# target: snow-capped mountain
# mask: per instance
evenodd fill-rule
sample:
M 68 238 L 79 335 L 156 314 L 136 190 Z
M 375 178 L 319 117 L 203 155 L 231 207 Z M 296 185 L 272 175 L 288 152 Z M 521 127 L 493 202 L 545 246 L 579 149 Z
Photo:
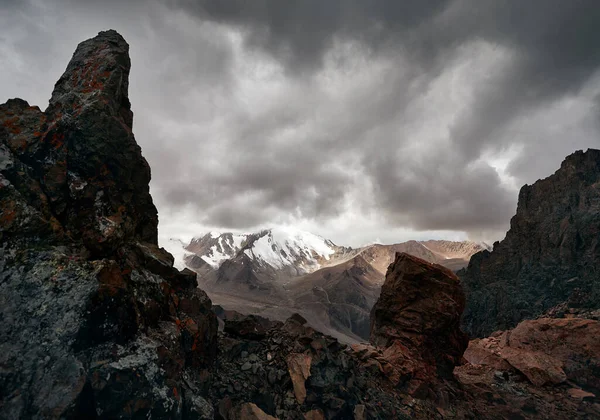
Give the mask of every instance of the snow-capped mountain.
M 201 237 L 194 238 L 184 250 L 189 254 L 183 258 L 188 260 L 192 254 L 201 258 L 214 269 L 218 269 L 225 261 L 233 259 L 242 253 L 252 260 L 264 266 L 268 266 L 276 270 L 280 270 L 292 267 L 300 273 L 306 273 L 314 271 L 326 265 L 339 255 L 344 253 L 348 248 L 338 247 L 333 242 L 312 233 L 289 227 L 278 227 L 250 234 L 242 234 L 211 232 Z
M 192 239 L 189 245 L 185 246 L 185 250 L 189 253 L 199 256 L 214 269 L 218 269 L 223 262 L 236 256 L 251 235 L 227 233 L 211 232 L 201 237 L 196 237 Z

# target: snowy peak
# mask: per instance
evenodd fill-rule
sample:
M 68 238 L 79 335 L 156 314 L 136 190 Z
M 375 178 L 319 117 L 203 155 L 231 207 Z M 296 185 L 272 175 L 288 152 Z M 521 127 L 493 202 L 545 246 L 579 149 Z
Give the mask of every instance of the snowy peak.
M 288 227 L 279 227 L 260 232 L 254 240 L 246 246 L 244 253 L 250 258 L 268 265 L 276 269 L 282 269 L 293 265 L 302 271 L 309 272 L 319 269 L 324 261 L 328 261 L 340 248 L 328 240 L 311 233 Z
M 242 252 L 248 257 L 262 265 L 266 265 L 278 270 L 288 267 L 294 266 L 302 272 L 309 272 L 320 268 L 323 262 L 328 261 L 337 251 L 342 249 L 326 239 L 312 233 L 289 227 L 278 227 L 251 234 L 242 234 L 211 232 L 203 236 L 194 238 L 185 249 L 189 253 L 194 254 L 202 259 L 215 269 L 219 268 L 223 262 L 234 258 Z
M 236 256 L 246 242 L 249 235 L 226 233 L 211 232 L 203 236 L 194 238 L 186 248 L 187 251 L 198 256 L 211 266 L 216 269 L 221 265 L 223 261 L 230 259 Z

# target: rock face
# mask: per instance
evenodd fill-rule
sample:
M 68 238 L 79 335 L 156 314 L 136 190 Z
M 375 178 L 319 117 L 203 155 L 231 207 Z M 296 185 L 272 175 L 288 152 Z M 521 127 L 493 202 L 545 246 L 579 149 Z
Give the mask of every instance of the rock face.
M 113 33 L 106 32 L 93 39 L 80 44 L 65 72 L 57 83 L 47 110 L 43 112 L 19 99 L 9 101 L 0 108 L 0 121 L 2 144 L 0 155 L 4 189 L 2 205 L 3 210 L 2 237 L 22 236 L 23 229 L 40 223 L 53 231 L 53 239 L 82 240 L 89 251 L 97 257 L 113 254 L 123 241 L 137 240 L 157 244 L 157 213 L 149 193 L 150 168 L 143 157 L 131 131 L 133 117 L 127 95 L 130 64 L 127 42 Z M 32 225 L 30 218 L 37 219 Z
M 465 272 L 460 273 L 467 296 L 467 304 L 462 327 L 473 336 L 486 336 L 494 331 L 511 328 L 524 319 L 537 317 L 551 308 L 562 304 L 575 310 L 600 309 L 600 150 L 590 149 L 586 152 L 578 151 L 566 158 L 557 172 L 550 177 L 525 186 L 520 191 L 516 216 L 511 219 L 511 227 L 503 241 L 495 244 L 492 252 L 483 251 L 473 256 Z
M 458 278 L 449 270 L 404 253 L 398 253 L 394 262 L 389 268 L 379 299 L 373 308 L 371 316 L 371 343 L 378 347 L 385 349 L 384 353 L 399 370 L 399 379 L 410 379 L 416 384 L 423 383 L 437 377 L 451 380 L 454 367 L 459 363 L 468 344 L 468 338 L 459 328 L 460 318 L 464 308 L 465 298 Z
M 567 379 L 578 385 L 589 389 L 600 390 L 600 344 L 597 339 L 600 329 L 600 321 L 584 319 L 561 319 L 542 318 L 535 320 L 527 320 L 520 323 L 515 329 L 502 332 L 488 338 L 473 340 L 465 353 L 465 357 L 471 364 L 491 365 L 498 370 L 509 370 L 513 368 L 521 372 L 535 385 L 556 384 L 565 382 Z
M 197 288 L 195 272 L 174 270 L 172 256 L 157 246 L 157 212 L 149 193 L 150 170 L 131 131 L 132 117 L 127 93 L 130 64 L 127 43 L 113 30 L 81 43 L 56 87 L 45 113 L 17 98 L 0 105 L 0 318 L 0 409 L 3 418 L 101 418 L 132 417 L 179 418 L 198 409 L 202 399 L 183 379 L 199 379 L 215 358 L 217 322 L 207 295 Z

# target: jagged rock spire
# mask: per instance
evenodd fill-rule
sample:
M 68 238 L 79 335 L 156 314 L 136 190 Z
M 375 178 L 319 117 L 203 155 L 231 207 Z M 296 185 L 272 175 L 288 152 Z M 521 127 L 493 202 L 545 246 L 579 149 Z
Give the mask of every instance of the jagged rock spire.
M 132 133 L 132 114 L 128 97 L 128 80 L 130 68 L 129 46 L 116 31 L 110 30 L 79 44 L 66 70 L 57 83 L 45 114 L 21 100 L 12 100 L 0 106 L 0 122 L 1 158 L 5 163 L 0 166 L 4 189 L 0 196 L 6 207 L 12 209 L 12 213 L 0 218 L 0 225 L 8 234 L 12 231 L 20 234 L 28 229 L 28 224 L 46 224 L 53 233 L 52 238 L 45 234 L 43 241 L 80 239 L 95 256 L 108 256 L 126 241 L 141 241 L 157 245 L 157 212 L 149 192 L 150 170 Z

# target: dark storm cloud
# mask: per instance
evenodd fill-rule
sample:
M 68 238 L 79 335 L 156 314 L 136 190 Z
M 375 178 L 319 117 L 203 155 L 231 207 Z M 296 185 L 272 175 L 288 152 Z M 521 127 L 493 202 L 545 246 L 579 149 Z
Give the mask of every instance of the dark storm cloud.
M 43 106 L 77 43 L 108 27 L 118 29 L 131 45 L 132 70 L 130 87 L 136 137 L 153 169 L 152 192 L 161 213 L 172 215 L 183 209 L 189 212 L 180 225 L 193 221 L 209 227 L 250 229 L 257 225 L 304 220 L 315 229 L 344 232 L 369 218 L 371 231 L 358 236 L 365 242 L 401 226 L 422 230 L 458 230 L 476 234 L 503 231 L 516 207 L 516 187 L 554 172 L 563 158 L 577 148 L 600 147 L 600 73 L 600 5 L 594 0 L 432 0 L 428 1 L 368 0 L 289 1 L 271 0 L 164 0 L 132 1 L 50 0 L 46 2 L 0 0 L 0 43 L 1 97 L 24 96 Z M 332 228 L 339 219 L 359 221 Z
M 309 0 L 290 2 L 275 0 L 259 0 L 255 1 L 233 0 L 228 1 L 212 0 L 172 0 L 171 4 L 195 13 L 202 19 L 210 19 L 227 24 L 235 25 L 246 31 L 248 45 L 265 49 L 286 62 L 294 70 L 310 68 L 321 65 L 324 53 L 331 47 L 334 36 L 349 37 L 367 41 L 372 44 L 389 42 L 391 34 L 402 32 L 418 26 L 434 16 L 448 4 L 450 0 L 431 0 L 423 2 L 382 0 L 331 0 L 327 1 Z
M 515 57 L 503 75 L 477 89 L 471 111 L 463 114 L 449 127 L 452 144 L 447 146 L 459 153 L 446 154 L 442 149 L 443 159 L 435 157 L 417 167 L 409 159 L 387 162 L 397 143 L 404 143 L 394 135 L 377 145 L 387 150 L 377 159 L 368 149 L 360 151 L 365 155 L 367 174 L 375 181 L 378 203 L 386 211 L 419 228 L 473 229 L 503 226 L 514 209 L 514 194 L 502 187 L 499 176 L 487 165 L 467 170 L 487 150 L 504 150 L 514 141 L 501 135 L 516 118 L 566 95 L 577 93 L 599 68 L 600 7 L 595 0 L 466 1 L 402 2 L 391 0 L 369 1 L 305 1 L 293 3 L 267 0 L 253 2 L 208 0 L 200 1 L 182 1 L 174 2 L 204 20 L 211 20 L 239 28 L 246 33 L 246 45 L 266 51 L 286 66 L 290 73 L 318 71 L 336 39 L 350 39 L 363 43 L 373 55 L 393 55 L 398 51 L 413 60 L 412 65 L 422 73 L 413 80 L 430 81 L 445 69 L 446 61 L 456 49 L 475 41 L 482 40 L 510 51 Z M 361 138 L 360 133 L 378 125 L 384 117 L 401 118 L 393 110 L 399 110 L 412 99 L 406 91 L 411 82 L 391 80 L 384 95 L 393 100 L 377 100 L 363 124 L 353 124 L 354 136 L 337 139 L 329 145 L 340 150 Z M 532 139 L 530 144 L 525 142 L 519 161 L 541 160 L 543 169 L 557 165 L 573 146 L 551 139 Z M 524 175 L 515 164 L 508 167 L 518 175 Z M 520 176 L 519 182 L 536 180 Z M 439 211 L 446 205 L 451 206 L 451 211 Z M 536 177 L 543 173 L 534 171 L 528 174 Z M 438 173 L 441 167 L 447 174 Z M 591 143 L 588 137 L 582 143 Z

